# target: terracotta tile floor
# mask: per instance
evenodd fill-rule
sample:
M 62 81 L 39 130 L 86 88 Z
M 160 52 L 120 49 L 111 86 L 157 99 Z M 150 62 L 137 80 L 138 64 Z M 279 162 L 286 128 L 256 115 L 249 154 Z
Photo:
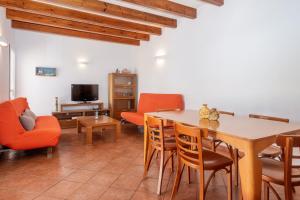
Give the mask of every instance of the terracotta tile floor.
M 93 147 L 84 145 L 84 133 L 78 136 L 74 129 L 64 130 L 62 135 L 60 144 L 55 151 L 52 158 L 47 158 L 44 150 L 28 152 L 24 155 L 14 154 L 17 157 L 8 159 L 8 153 L 0 155 L 0 199 L 7 200 L 29 200 L 33 199 L 38 200 L 56 200 L 60 199 L 89 200 L 169 200 L 174 178 L 174 174 L 168 169 L 165 174 L 163 184 L 163 193 L 160 197 L 155 194 L 156 190 L 158 173 L 158 161 L 153 162 L 146 179 L 142 180 L 143 170 L 143 137 L 141 133 L 138 133 L 136 127 L 123 127 L 122 136 L 115 144 L 111 135 L 111 130 L 107 130 L 102 134 L 95 134 Z M 226 199 L 226 178 L 221 174 L 217 174 L 209 187 L 206 199 Z M 193 200 L 197 199 L 198 191 L 196 177 L 194 174 L 192 184 L 188 185 L 184 176 L 178 195 L 176 199 Z M 234 199 L 238 199 L 238 193 L 236 188 L 234 191 Z M 294 199 L 300 199 L 300 193 L 299 188 Z M 279 186 L 278 190 L 282 196 L 283 190 Z

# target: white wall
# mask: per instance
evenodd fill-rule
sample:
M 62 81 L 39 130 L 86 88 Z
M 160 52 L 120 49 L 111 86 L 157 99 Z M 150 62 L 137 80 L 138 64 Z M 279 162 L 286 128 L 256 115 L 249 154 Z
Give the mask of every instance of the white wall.
M 0 47 L 0 102 L 2 102 L 9 99 L 9 48 L 7 47 Z M 10 27 L 10 23 L 7 19 L 6 21 L 5 13 L 5 9 L 0 7 L 0 35 L 4 37 L 7 41 L 7 42 L 11 43 L 13 38 L 12 37 L 12 32 Z
M 39 114 L 50 114 L 55 108 L 55 97 L 59 98 L 60 103 L 66 103 L 71 101 L 71 84 L 99 84 L 100 88 L 99 98 L 107 105 L 108 95 L 108 73 L 116 71 L 117 66 L 120 70 L 125 67 L 134 70 L 135 66 L 133 60 L 134 53 L 133 52 L 136 47 L 125 45 L 115 44 L 98 41 L 81 39 L 54 35 L 50 34 L 39 33 L 17 30 L 15 30 L 16 53 L 17 57 L 16 63 L 17 67 L 17 96 L 24 96 L 28 98 L 32 110 Z M 39 66 L 52 67 L 57 67 L 58 77 L 45 77 L 35 76 L 35 67 Z M 89 60 L 85 68 L 79 66 L 78 61 L 81 57 Z
M 181 93 L 185 95 L 186 109 L 198 109 L 202 103 L 207 103 L 211 106 L 230 111 L 234 111 L 239 114 L 257 113 L 287 117 L 300 122 L 300 58 L 299 54 L 300 50 L 300 0 L 294 0 L 284 1 L 280 0 L 226 0 L 224 7 L 216 7 L 205 3 L 199 7 L 199 15 L 197 20 L 180 19 L 178 29 L 165 31 L 162 37 L 157 37 L 149 43 L 143 45 L 138 58 L 139 88 L 140 92 Z M 155 55 L 163 49 L 166 53 L 164 64 L 157 65 Z
M 161 37 L 152 37 L 150 42 L 143 43 L 141 47 L 135 47 L 81 39 L 23 31 L 15 31 L 17 62 L 17 96 L 24 96 L 28 97 L 33 110 L 40 114 L 48 114 L 54 109 L 54 97 L 58 96 L 62 102 L 70 101 L 70 84 L 75 83 L 99 83 L 101 89 L 100 98 L 107 104 L 107 73 L 114 71 L 116 67 L 127 67 L 131 69 L 138 67 L 140 92 L 182 93 L 185 97 L 187 109 L 198 109 L 202 103 L 207 103 L 211 106 L 241 114 L 257 113 L 287 117 L 300 122 L 300 93 L 299 86 L 300 60 L 300 29 L 299 0 L 289 0 L 288 2 L 280 0 L 226 0 L 224 7 L 218 7 L 207 4 L 199 4 L 199 17 L 195 20 L 179 18 L 179 24 L 177 29 L 164 29 Z M 58 67 L 58 76 L 53 78 L 38 77 L 34 75 L 36 66 Z M 84 56 L 91 60 L 86 69 L 78 68 L 77 58 Z M 166 51 L 165 63 L 159 65 L 155 56 L 160 49 Z

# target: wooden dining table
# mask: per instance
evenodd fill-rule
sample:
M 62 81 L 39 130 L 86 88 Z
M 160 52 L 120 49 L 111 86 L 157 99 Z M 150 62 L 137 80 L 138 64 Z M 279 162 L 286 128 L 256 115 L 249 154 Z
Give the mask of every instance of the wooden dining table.
M 244 156 L 239 161 L 239 166 L 243 198 L 245 200 L 261 200 L 262 169 L 262 165 L 258 155 L 261 152 L 276 141 L 277 136 L 281 134 L 295 134 L 300 133 L 300 123 L 286 123 L 250 118 L 247 116 L 233 116 L 221 115 L 218 121 L 200 120 L 198 111 L 194 110 L 186 110 L 184 111 L 177 111 L 159 112 L 145 113 L 144 120 L 145 118 L 144 139 L 144 159 L 147 160 L 148 142 L 146 120 L 148 116 L 158 117 L 175 122 L 183 123 L 201 128 L 208 129 L 212 136 L 223 141 L 244 153 Z

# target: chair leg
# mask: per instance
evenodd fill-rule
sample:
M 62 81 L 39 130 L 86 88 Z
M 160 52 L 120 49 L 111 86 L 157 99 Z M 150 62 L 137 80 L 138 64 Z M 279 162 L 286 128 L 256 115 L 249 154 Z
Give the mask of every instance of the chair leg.
M 158 180 L 157 193 L 159 196 L 161 193 L 162 183 L 163 179 L 164 167 L 164 160 L 165 162 L 164 157 L 164 152 L 165 151 L 161 150 L 161 154 L 160 165 L 159 175 Z
M 201 170 L 199 170 L 199 179 L 200 177 L 199 186 L 199 200 L 204 200 L 205 198 L 205 182 L 204 171 L 201 172 Z
M 170 160 L 171 158 L 171 172 L 174 172 L 174 156 L 173 152 L 169 152 L 172 154 Z
M 179 188 L 180 183 L 181 179 L 182 169 L 183 167 L 180 161 L 179 162 L 179 157 L 178 159 L 178 163 L 177 168 L 176 175 L 173 187 L 171 196 L 171 200 L 173 200 L 175 198 L 175 194 L 176 194 Z
M 227 171 L 227 188 L 228 200 L 232 200 L 232 166 L 230 166 L 229 171 L 228 173 Z
M 150 156 L 151 157 L 147 156 L 148 158 L 147 162 L 146 160 L 146 165 L 144 167 L 144 179 L 147 175 L 148 170 L 149 172 L 150 165 L 153 158 L 153 156 L 156 150 L 154 149 L 152 150 L 150 146 L 149 148 L 148 155 L 150 154 Z M 150 152 L 152 151 L 152 153 Z
M 156 154 L 156 160 L 158 158 L 159 154 L 158 150 Z
M 240 186 L 239 185 L 239 156 L 238 149 L 235 148 L 234 151 L 234 164 L 235 168 L 234 172 L 235 178 L 235 182 L 234 182 L 236 187 Z
M 275 196 L 277 200 L 281 200 L 281 198 L 275 189 L 269 182 L 265 182 L 266 185 L 267 183 L 269 190 L 273 190 L 272 191 Z M 287 198 L 287 200 L 293 200 L 291 198 Z M 286 186 L 285 188 L 287 188 Z
M 191 167 L 187 166 L 187 172 L 188 178 L 187 176 L 188 180 L 188 184 L 191 184 L 191 179 L 190 168 Z
M 285 199 L 288 200 L 293 200 L 293 194 L 292 187 L 288 187 L 286 186 L 284 187 L 285 191 Z
M 269 200 L 269 195 L 270 193 L 268 184 L 264 181 L 263 181 L 264 195 L 264 200 Z
M 181 182 L 182 175 L 184 171 L 185 167 L 185 164 L 183 164 L 181 168 L 179 179 Z M 177 189 L 177 193 L 179 188 L 179 186 Z
M 239 192 L 239 200 L 243 200 L 242 186 L 242 185 L 238 188 Z

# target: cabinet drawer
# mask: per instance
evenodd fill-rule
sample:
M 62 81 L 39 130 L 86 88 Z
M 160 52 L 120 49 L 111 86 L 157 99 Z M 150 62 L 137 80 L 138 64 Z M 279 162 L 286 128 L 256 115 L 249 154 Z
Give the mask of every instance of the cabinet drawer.
M 70 120 L 60 120 L 59 122 L 62 129 L 72 128 L 76 128 L 77 126 L 77 121 L 76 119 L 72 119 Z

